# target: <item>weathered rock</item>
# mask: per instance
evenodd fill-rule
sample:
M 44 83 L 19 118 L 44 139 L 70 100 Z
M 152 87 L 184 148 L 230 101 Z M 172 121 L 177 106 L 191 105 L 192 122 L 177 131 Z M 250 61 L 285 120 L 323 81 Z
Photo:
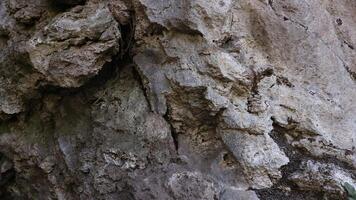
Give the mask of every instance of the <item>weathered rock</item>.
M 153 0 L 140 0 L 140 1 L 146 9 L 147 16 L 151 22 L 157 23 L 170 29 L 176 30 L 188 33 L 199 33 L 204 35 L 208 41 L 218 40 L 222 38 L 224 34 L 228 34 L 231 20 L 231 8 L 234 1 L 226 0 L 215 1 L 211 0 L 207 1 L 200 0 L 196 1 L 180 1 L 170 0 L 166 1 L 162 0 L 158 2 Z
M 82 4 L 87 0 L 58 0 L 60 1 L 56 0 L 52 0 L 53 2 L 53 3 L 57 4 L 70 5 L 68 6 Z
M 0 178 L 0 198 L 21 199 L 133 199 L 230 199 L 342 199 L 346 195 L 343 186 L 346 181 L 355 187 L 356 153 L 356 83 L 356 51 L 356 3 L 352 0 L 297 1 L 271 0 L 187 0 L 183 1 L 167 0 L 86 0 L 39 1 L 7 0 L 0 3 L 0 157 Z
M 33 84 L 36 82 L 37 76 L 33 74 L 26 62 L 26 58 L 23 47 L 26 39 L 26 32 L 17 24 L 15 19 L 11 16 L 7 5 L 9 1 L 0 1 L 0 49 L 1 47 L 0 56 L 0 116 L 2 119 L 2 114 L 15 114 L 22 111 L 25 103 L 25 98 L 21 95 L 27 92 L 27 96 L 32 96 L 32 92 Z
M 306 161 L 308 162 L 303 163 L 301 167 L 301 171 L 294 172 L 289 178 L 294 182 L 301 188 L 304 190 L 312 190 L 321 191 L 332 194 L 343 194 L 347 191 L 344 190 L 344 184 L 348 183 L 355 188 L 356 184 L 352 177 L 352 174 L 341 169 L 333 164 L 324 164 L 316 162 L 310 161 Z
M 4 1 L 7 2 L 10 14 L 19 22 L 25 24 L 33 24 L 37 20 L 42 17 L 42 13 L 46 11 L 45 6 L 46 6 L 46 2 L 41 0 L 29 0 L 31 1 L 25 0 L 12 0 L 8 1 Z
M 245 172 L 249 177 L 254 188 L 261 189 L 259 188 L 270 187 L 273 185 L 273 181 L 280 179 L 282 177 L 279 171 L 280 167 L 287 164 L 289 161 L 285 155 L 278 147 L 269 136 L 261 135 L 249 135 L 248 133 L 244 133 L 233 131 L 223 131 L 220 133 L 224 142 L 232 152 L 236 158 L 241 164 Z
M 223 191 L 220 196 L 219 199 L 224 200 L 232 200 L 230 199 L 239 200 L 259 200 L 259 199 L 255 193 L 256 192 L 250 191 L 240 191 L 232 188 Z
M 214 187 L 213 183 L 206 180 L 202 177 L 202 175 L 196 172 L 184 172 L 182 173 L 176 173 L 172 175 L 169 180 L 168 185 L 171 190 L 173 194 L 173 198 L 178 199 L 196 199 L 211 200 L 216 199 L 216 195 L 215 193 L 216 187 Z
M 36 33 L 31 39 L 29 43 L 29 55 L 33 64 L 34 68 L 44 75 L 52 84 L 64 87 L 79 87 L 89 78 L 97 74 L 106 62 L 111 61 L 111 57 L 119 51 L 119 43 L 120 34 L 117 23 L 114 19 L 109 10 L 104 4 L 89 4 L 82 7 L 76 7 L 71 10 L 56 17 L 40 31 Z

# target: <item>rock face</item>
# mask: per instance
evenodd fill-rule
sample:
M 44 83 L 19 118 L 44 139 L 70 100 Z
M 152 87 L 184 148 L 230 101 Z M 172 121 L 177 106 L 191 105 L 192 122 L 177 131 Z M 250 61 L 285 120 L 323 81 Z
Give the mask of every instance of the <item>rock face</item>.
M 47 25 L 30 39 L 29 44 L 29 55 L 34 68 L 44 75 L 46 79 L 56 85 L 63 87 L 78 87 L 82 85 L 83 79 L 89 78 L 97 74 L 106 62 L 110 61 L 112 56 L 119 50 L 119 43 L 120 33 L 118 25 L 108 8 L 103 5 L 89 5 L 82 7 L 76 7 L 69 11 L 58 15 Z
M 0 199 L 180 199 L 228 200 L 303 199 L 344 199 L 347 195 L 343 187 L 346 182 L 356 188 L 356 2 L 352 0 L 316 0 L 312 1 L 282 0 L 131 0 L 60 0 L 2 0 L 0 7 Z

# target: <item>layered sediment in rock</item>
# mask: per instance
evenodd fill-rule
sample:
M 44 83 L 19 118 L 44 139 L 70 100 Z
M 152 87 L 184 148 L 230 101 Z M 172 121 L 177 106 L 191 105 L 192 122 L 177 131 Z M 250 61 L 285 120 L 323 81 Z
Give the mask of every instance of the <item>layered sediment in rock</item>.
M 120 0 L 55 1 L 47 0 L 5 0 L 0 3 L 0 197 L 10 199 L 221 199 L 341 199 L 347 196 L 343 186 L 346 182 L 355 187 L 356 151 L 356 52 L 356 3 L 351 0 L 334 1 L 224 0 L 216 1 L 136 0 L 132 1 Z

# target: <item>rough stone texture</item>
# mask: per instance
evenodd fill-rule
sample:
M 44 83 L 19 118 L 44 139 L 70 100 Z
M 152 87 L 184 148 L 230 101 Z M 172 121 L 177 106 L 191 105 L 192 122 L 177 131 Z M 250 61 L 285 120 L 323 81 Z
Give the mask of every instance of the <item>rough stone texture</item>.
M 115 21 L 108 8 L 102 4 L 96 5 L 89 4 L 83 7 L 76 7 L 69 11 L 57 16 L 47 25 L 30 39 L 29 44 L 29 55 L 34 68 L 44 75 L 49 81 L 56 85 L 63 87 L 80 87 L 83 83 L 83 79 L 89 78 L 97 74 L 106 62 L 109 62 L 111 58 L 119 48 L 119 42 L 120 34 L 117 22 Z
M 346 182 L 356 187 L 356 2 L 352 0 L 315 0 L 311 1 L 289 0 L 131 0 L 60 0 L 2 0 L 0 7 L 0 199 L 202 199 L 207 200 L 264 199 L 342 199 L 347 197 L 342 185 Z
M 325 191 L 331 193 L 337 193 L 342 194 L 344 189 L 343 188 L 343 182 L 347 182 L 355 188 L 355 183 L 350 174 L 342 170 L 338 167 L 333 164 L 329 164 L 315 163 L 310 160 L 302 164 L 301 169 L 303 170 L 294 172 L 291 176 L 290 179 L 294 182 L 300 187 L 305 189 L 314 190 L 320 190 Z

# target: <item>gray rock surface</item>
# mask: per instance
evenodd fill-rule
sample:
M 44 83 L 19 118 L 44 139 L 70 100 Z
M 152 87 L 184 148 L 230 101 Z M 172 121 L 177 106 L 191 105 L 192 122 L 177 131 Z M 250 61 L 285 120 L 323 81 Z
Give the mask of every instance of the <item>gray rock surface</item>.
M 102 4 L 89 4 L 83 7 L 78 6 L 69 11 L 55 17 L 51 22 L 38 32 L 36 32 L 29 42 L 29 56 L 34 68 L 44 75 L 48 81 L 53 82 L 54 85 L 58 85 L 62 87 L 78 87 L 82 85 L 85 80 L 97 74 L 103 66 L 103 65 L 111 60 L 111 56 L 119 51 L 119 42 L 120 34 L 118 25 L 111 14 L 108 7 Z
M 346 171 L 341 169 L 333 164 L 325 164 L 314 162 L 309 160 L 309 161 L 302 163 L 301 168 L 302 170 L 294 172 L 289 178 L 294 182 L 300 187 L 308 190 L 319 190 L 331 193 L 342 194 L 344 191 L 343 186 L 346 181 L 355 188 L 356 184 L 352 178 L 352 174 Z
M 352 0 L 316 0 L 310 1 L 286 0 L 158 0 L 60 0 L 2 0 L 0 7 L 0 199 L 172 199 L 185 200 L 202 199 L 209 200 L 262 199 L 343 199 L 347 195 L 343 187 L 346 182 L 356 187 L 356 2 Z

